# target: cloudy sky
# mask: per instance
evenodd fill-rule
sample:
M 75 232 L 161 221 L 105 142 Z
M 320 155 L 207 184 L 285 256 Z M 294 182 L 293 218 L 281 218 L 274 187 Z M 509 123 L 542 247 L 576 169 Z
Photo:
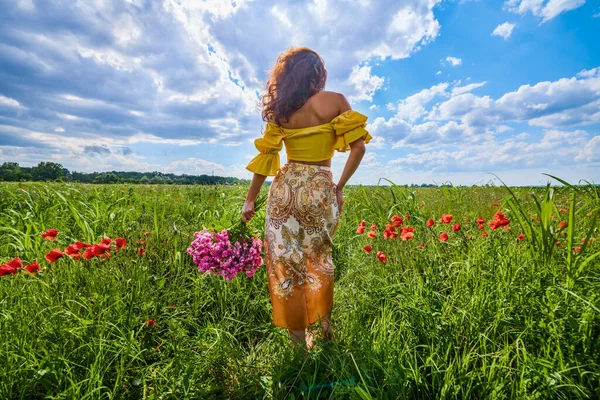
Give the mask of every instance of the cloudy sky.
M 381 176 L 398 183 L 451 182 L 458 184 L 487 183 L 494 173 L 511 184 L 538 184 L 545 181 L 544 171 L 575 182 L 581 178 L 600 182 L 600 3 L 593 0 L 510 0 L 506 1 L 376 0 L 249 1 L 237 0 L 0 0 L 0 160 L 30 166 L 42 161 L 55 161 L 74 171 L 131 170 L 252 177 L 244 168 L 256 152 L 251 141 L 263 130 L 258 101 L 267 73 L 281 50 L 293 45 L 307 46 L 322 54 L 330 77 L 325 89 L 344 93 L 355 109 L 369 116 L 368 127 L 374 138 L 352 183 L 376 183 Z M 333 173 L 339 176 L 347 154 L 335 155 Z

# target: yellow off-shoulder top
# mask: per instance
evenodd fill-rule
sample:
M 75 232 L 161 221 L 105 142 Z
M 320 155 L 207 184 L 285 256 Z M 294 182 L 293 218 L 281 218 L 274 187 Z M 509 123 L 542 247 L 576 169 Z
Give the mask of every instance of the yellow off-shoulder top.
M 322 161 L 332 158 L 335 150 L 343 152 L 350 149 L 349 144 L 362 137 L 366 144 L 373 138 L 365 128 L 368 117 L 354 110 L 347 110 L 336 117 L 328 123 L 310 127 L 293 129 L 285 128 L 271 122 L 267 123 L 263 137 L 255 139 L 254 144 L 260 153 L 247 165 L 246 169 L 257 174 L 269 176 L 275 176 L 280 166 L 279 152 L 285 142 L 286 153 L 289 160 L 306 161 Z

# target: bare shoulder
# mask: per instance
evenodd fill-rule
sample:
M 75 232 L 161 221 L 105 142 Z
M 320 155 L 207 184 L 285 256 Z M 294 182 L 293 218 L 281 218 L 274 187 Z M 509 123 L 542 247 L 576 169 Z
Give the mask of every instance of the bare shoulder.
M 352 109 L 348 101 L 344 95 L 340 93 L 331 91 L 322 91 L 311 97 L 311 108 L 324 120 L 331 120 L 343 112 Z

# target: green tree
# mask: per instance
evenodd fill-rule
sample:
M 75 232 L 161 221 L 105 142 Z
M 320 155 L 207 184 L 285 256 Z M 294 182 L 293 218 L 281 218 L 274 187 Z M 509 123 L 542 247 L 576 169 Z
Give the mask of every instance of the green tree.
M 32 168 L 33 179 L 41 181 L 55 180 L 59 179 L 63 177 L 65 172 L 62 165 L 57 163 L 51 162 L 40 162 L 36 167 Z
M 27 173 L 22 170 L 18 163 L 14 162 L 4 162 L 0 168 L 0 180 L 7 181 L 20 181 L 27 180 L 31 179 L 31 175 Z

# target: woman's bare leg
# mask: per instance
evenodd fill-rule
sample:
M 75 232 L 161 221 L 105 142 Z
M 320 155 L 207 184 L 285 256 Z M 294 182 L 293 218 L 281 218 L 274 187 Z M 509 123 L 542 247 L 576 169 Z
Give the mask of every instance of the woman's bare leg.
M 290 337 L 294 342 L 297 345 L 301 345 L 299 346 L 305 347 L 306 343 L 306 334 L 305 330 L 300 330 L 302 331 L 296 330 L 292 330 L 288 329 L 288 334 L 289 332 Z
M 324 334 L 324 339 L 329 340 L 333 339 L 332 338 L 331 334 L 330 319 L 330 314 L 327 314 L 326 316 L 321 319 L 321 323 Z

